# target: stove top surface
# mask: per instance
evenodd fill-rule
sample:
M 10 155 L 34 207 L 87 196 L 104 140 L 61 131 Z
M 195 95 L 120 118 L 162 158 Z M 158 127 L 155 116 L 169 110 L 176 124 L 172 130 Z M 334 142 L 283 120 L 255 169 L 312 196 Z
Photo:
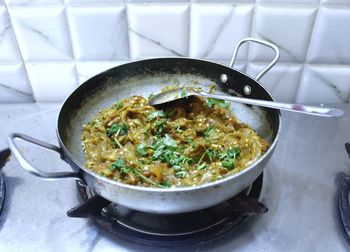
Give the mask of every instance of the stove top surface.
M 350 105 L 339 105 L 345 112 L 344 117 L 336 119 L 319 118 L 289 113 L 282 113 L 282 131 L 275 151 L 264 172 L 264 186 L 259 200 L 270 209 L 267 213 L 249 219 L 234 229 L 227 232 L 211 243 L 200 241 L 196 244 L 180 249 L 184 250 L 231 251 L 349 251 L 350 247 L 344 234 L 338 215 L 336 200 L 339 173 L 343 172 L 349 174 L 350 162 L 344 148 L 344 143 L 350 140 Z M 76 192 L 76 183 L 70 180 L 52 181 L 44 181 L 26 173 L 12 157 L 2 170 L 6 184 L 6 198 L 0 218 L 0 251 L 112 251 L 163 251 L 163 249 L 135 243 L 106 235 L 91 219 L 69 218 L 65 212 L 80 203 Z M 7 147 L 6 136 L 12 132 L 21 132 L 52 143 L 57 144 L 55 129 L 57 114 L 61 106 L 57 104 L 24 104 L 19 105 L 0 105 L 0 118 L 3 123 L 0 127 L 0 150 Z M 25 143 L 21 144 L 21 149 L 30 162 L 44 170 L 70 170 L 69 166 L 60 160 L 57 155 Z M 180 248 L 168 248 L 175 251 Z

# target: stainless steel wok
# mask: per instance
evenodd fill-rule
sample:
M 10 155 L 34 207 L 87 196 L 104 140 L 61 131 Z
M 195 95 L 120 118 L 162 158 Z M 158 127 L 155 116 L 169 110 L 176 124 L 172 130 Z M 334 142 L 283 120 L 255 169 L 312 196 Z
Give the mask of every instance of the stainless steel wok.
M 198 186 L 181 188 L 147 188 L 120 183 L 101 176 L 84 167 L 85 159 L 81 142 L 83 124 L 89 121 L 101 109 L 109 106 L 121 98 L 133 95 L 143 95 L 147 97 L 150 93 L 157 93 L 165 86 L 177 84 L 186 85 L 199 85 L 206 89 L 214 83 L 220 91 L 229 94 L 258 99 L 274 101 L 271 95 L 257 82 L 277 61 L 280 55 L 277 47 L 270 43 L 252 38 L 246 38 L 237 45 L 229 66 L 203 60 L 188 58 L 160 58 L 137 61 L 118 66 L 101 73 L 88 80 L 71 93 L 64 103 L 59 113 L 57 127 L 57 134 L 60 147 L 55 146 L 19 133 L 14 133 L 9 136 L 9 143 L 11 150 L 23 168 L 32 174 L 45 179 L 69 179 L 82 180 L 97 194 L 113 202 L 129 208 L 145 212 L 160 213 L 178 213 L 192 211 L 212 206 L 225 200 L 239 193 L 250 185 L 264 169 L 274 150 L 281 126 L 280 110 L 270 109 L 234 103 L 231 107 L 236 115 L 242 122 L 246 122 L 264 138 L 268 141 L 270 145 L 268 150 L 257 162 L 238 173 L 210 183 Z M 232 68 L 240 45 L 247 41 L 254 42 L 271 47 L 276 52 L 275 59 L 254 79 L 246 74 Z M 59 153 L 62 159 L 70 164 L 74 172 L 45 172 L 37 169 L 27 162 L 18 149 L 15 142 L 16 137 Z

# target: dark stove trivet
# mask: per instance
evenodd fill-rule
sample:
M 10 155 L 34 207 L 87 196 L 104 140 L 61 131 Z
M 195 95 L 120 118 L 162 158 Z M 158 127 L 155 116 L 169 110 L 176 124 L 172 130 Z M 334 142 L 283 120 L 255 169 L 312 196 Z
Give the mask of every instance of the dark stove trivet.
M 257 201 L 261 191 L 263 179 L 262 173 L 252 185 L 248 195 L 242 193 L 218 205 L 205 209 L 189 213 L 160 215 L 141 212 L 133 210 L 114 204 L 97 195 L 87 195 L 91 193 L 84 185 L 78 184 L 79 195 L 85 202 L 78 206 L 68 211 L 68 216 L 73 217 L 85 217 L 90 216 L 95 223 L 110 235 L 129 241 L 153 246 L 170 247 L 177 246 L 194 245 L 200 242 L 209 241 L 221 236 L 238 225 L 249 215 L 261 214 L 269 211 L 264 205 Z
M 6 193 L 6 190 L 4 178 L 2 174 L 0 172 L 0 216 L 3 208 L 4 202 L 4 201 Z
M 4 203 L 6 193 L 6 189 L 4 177 L 1 171 L 1 170 L 5 165 L 8 160 L 11 153 L 10 149 L 7 149 L 0 151 L 0 214 L 1 214 Z
M 348 238 L 350 239 L 350 206 L 349 201 L 350 181 L 350 177 L 343 173 L 341 174 L 340 175 L 340 185 L 338 191 L 338 205 L 341 222 L 343 224 L 344 230 Z M 345 148 L 347 153 L 350 159 L 350 142 L 346 142 L 348 143 L 345 143 Z

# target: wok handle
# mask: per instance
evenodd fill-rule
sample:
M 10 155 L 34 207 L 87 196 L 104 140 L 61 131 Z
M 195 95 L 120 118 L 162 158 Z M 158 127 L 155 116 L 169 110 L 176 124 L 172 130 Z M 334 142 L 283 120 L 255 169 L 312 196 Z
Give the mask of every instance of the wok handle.
M 15 139 L 18 138 L 31 143 L 50 150 L 59 153 L 62 160 L 64 160 L 63 156 L 63 152 L 60 148 L 56 146 L 34 138 L 20 133 L 13 133 L 9 135 L 8 140 L 11 151 L 18 161 L 23 168 L 28 172 L 38 177 L 48 180 L 53 180 L 71 178 L 69 179 L 81 180 L 77 172 L 48 172 L 42 171 L 32 166 L 23 156 L 20 152 L 15 142 Z
M 247 37 L 249 38 L 242 39 L 236 46 L 234 51 L 230 62 L 229 65 L 232 68 L 235 62 L 237 55 L 239 49 L 242 44 L 246 42 L 253 42 L 261 44 L 269 47 L 273 49 L 275 53 L 275 57 L 255 78 L 256 81 L 258 81 L 275 65 L 279 59 L 280 54 L 279 50 L 277 46 L 269 42 L 263 40 Z

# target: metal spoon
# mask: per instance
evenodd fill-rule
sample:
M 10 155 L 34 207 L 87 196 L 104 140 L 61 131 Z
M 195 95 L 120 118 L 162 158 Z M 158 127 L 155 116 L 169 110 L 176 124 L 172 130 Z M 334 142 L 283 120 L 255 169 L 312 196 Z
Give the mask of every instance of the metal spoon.
M 195 90 L 184 88 L 179 88 L 159 93 L 148 100 L 148 105 L 158 105 L 166 103 L 180 99 L 190 96 L 200 96 L 208 98 L 213 98 L 217 99 L 224 100 L 246 104 L 259 106 L 301 113 L 325 117 L 340 117 L 345 113 L 340 109 L 327 107 L 313 106 L 308 106 L 300 104 L 295 104 L 281 103 L 270 101 L 247 98 L 232 96 L 224 95 L 212 94 L 199 90 Z

